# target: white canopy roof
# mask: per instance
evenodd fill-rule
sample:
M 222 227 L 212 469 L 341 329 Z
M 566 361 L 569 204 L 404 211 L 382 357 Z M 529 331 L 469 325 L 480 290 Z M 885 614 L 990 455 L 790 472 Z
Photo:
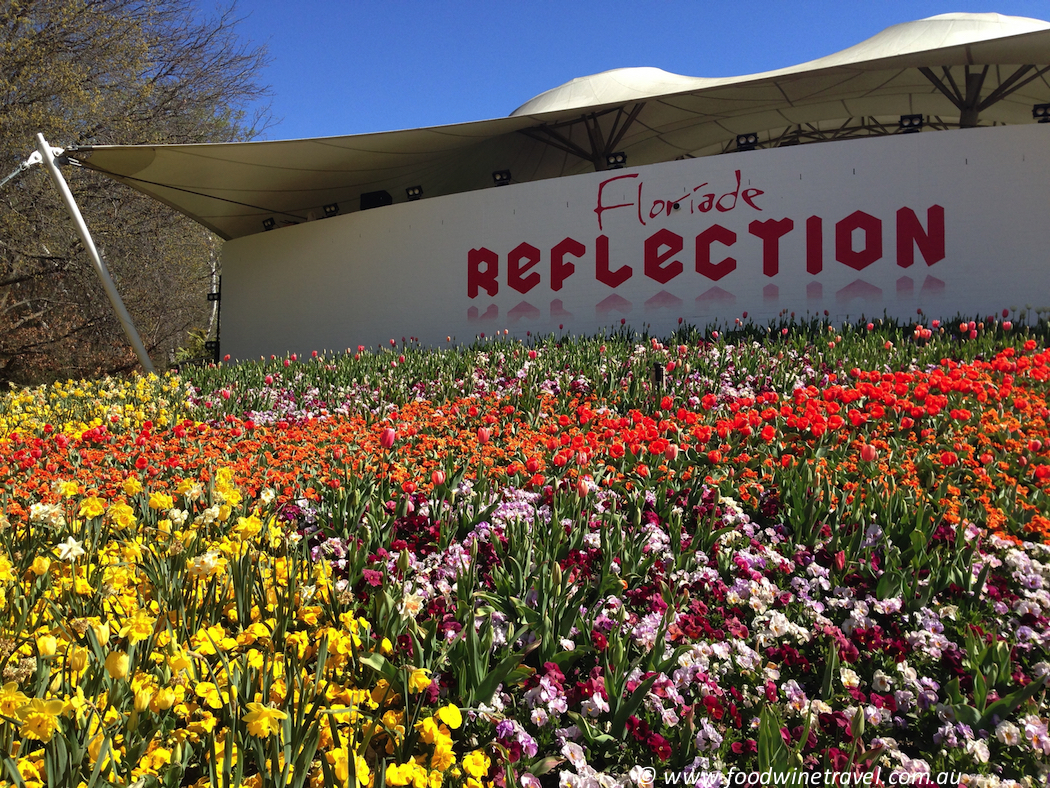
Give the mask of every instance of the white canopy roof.
M 737 134 L 758 133 L 760 147 L 896 132 L 899 115 L 922 114 L 929 128 L 1033 122 L 1032 105 L 1050 102 L 1050 22 L 995 14 L 947 14 L 891 27 L 851 48 L 807 63 L 753 75 L 724 78 L 687 77 L 652 68 L 619 69 L 577 79 L 531 99 L 506 118 L 410 130 L 291 141 L 188 145 L 88 146 L 68 149 L 70 157 L 176 208 L 226 239 L 263 232 L 266 224 L 295 223 L 325 216 L 323 206 L 337 204 L 341 213 L 358 210 L 362 193 L 385 191 L 400 203 L 407 187 L 422 186 L 425 198 L 491 187 L 493 170 L 510 170 L 515 183 L 604 169 L 606 153 L 624 151 L 631 166 L 733 150 Z

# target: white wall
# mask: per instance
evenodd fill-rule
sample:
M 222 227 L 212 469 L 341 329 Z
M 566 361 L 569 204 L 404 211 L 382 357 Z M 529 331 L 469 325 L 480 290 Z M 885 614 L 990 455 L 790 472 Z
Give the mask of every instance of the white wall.
M 221 352 L 237 358 L 374 345 L 413 335 L 434 346 L 509 329 L 514 336 L 563 330 L 587 334 L 621 323 L 665 333 L 677 326 L 679 317 L 696 324 L 748 314 L 762 320 L 782 311 L 830 313 L 836 319 L 888 314 L 912 318 L 920 306 L 928 316 L 994 314 L 1006 307 L 1050 307 L 1050 123 L 926 133 L 731 154 L 516 185 L 406 203 L 284 228 L 227 242 L 223 251 Z M 927 234 L 933 207 L 933 230 L 926 256 L 912 243 L 913 264 L 897 254 L 898 212 L 910 210 Z M 576 269 L 553 291 L 551 250 L 568 237 L 584 247 L 582 255 L 563 258 Z M 615 287 L 597 278 L 600 238 L 607 238 L 609 271 L 631 267 L 631 276 Z M 477 295 L 469 294 L 472 249 L 475 257 L 498 256 L 498 276 L 486 280 L 487 265 L 475 264 Z M 756 236 L 777 225 L 752 226 L 753 222 L 788 219 L 794 226 L 775 243 Z M 517 289 L 511 286 L 508 255 L 519 249 Z M 936 226 L 942 208 L 944 257 L 939 259 Z M 850 249 L 843 248 L 851 219 L 872 231 L 853 230 Z M 821 217 L 821 242 L 816 244 L 811 217 Z M 540 250 L 539 263 L 529 268 L 529 247 Z M 818 246 L 823 256 L 819 273 L 815 261 Z M 836 224 L 843 227 L 836 255 Z

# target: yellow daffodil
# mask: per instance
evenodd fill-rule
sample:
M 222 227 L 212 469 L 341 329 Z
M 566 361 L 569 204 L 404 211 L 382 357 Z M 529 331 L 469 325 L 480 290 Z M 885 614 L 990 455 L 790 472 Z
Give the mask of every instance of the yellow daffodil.
M 143 611 L 138 611 L 132 618 L 128 619 L 119 632 L 119 637 L 126 637 L 131 644 L 148 639 L 153 634 L 156 619 L 150 616 Z
M 100 517 L 104 514 L 106 507 L 105 502 L 96 496 L 90 496 L 82 502 L 78 513 L 80 517 L 85 517 L 89 519 Z
M 63 701 L 54 699 L 46 701 L 39 698 L 33 698 L 26 704 L 17 709 L 17 716 L 22 722 L 20 736 L 45 742 L 50 741 L 58 725 L 58 719 L 64 709 L 65 705 Z
M 280 721 L 287 718 L 287 714 L 277 709 L 254 702 L 249 702 L 247 705 L 250 711 L 241 719 L 248 724 L 248 734 L 262 738 L 279 734 L 281 730 Z
M 135 512 L 133 508 L 127 504 L 122 502 L 114 503 L 110 508 L 110 516 L 113 522 L 120 528 L 130 528 L 134 527 L 136 523 Z
M 60 481 L 56 486 L 60 495 L 64 498 L 70 498 L 76 496 L 79 492 L 80 487 L 78 483 L 74 481 Z
M 5 684 L 0 689 L 0 715 L 8 717 L 15 717 L 18 708 L 28 703 L 29 699 L 26 695 L 19 690 L 17 682 L 13 681 Z
M 171 496 L 158 491 L 154 491 L 150 495 L 148 504 L 151 509 L 163 511 L 167 511 L 173 507 L 173 500 Z

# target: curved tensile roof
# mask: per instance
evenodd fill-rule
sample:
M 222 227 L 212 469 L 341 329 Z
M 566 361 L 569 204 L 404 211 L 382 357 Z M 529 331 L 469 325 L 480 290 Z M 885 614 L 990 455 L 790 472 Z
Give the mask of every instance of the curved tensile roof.
M 1050 103 L 1050 22 L 995 14 L 947 14 L 893 26 L 846 50 L 799 65 L 758 74 L 725 78 L 686 77 L 651 68 L 619 69 L 576 79 L 531 99 L 506 118 L 410 130 L 288 141 L 185 145 L 87 146 L 67 150 L 71 158 L 168 204 L 228 239 L 325 216 L 324 206 L 335 204 L 342 214 L 360 209 L 361 194 L 384 191 L 401 203 L 408 187 L 421 186 L 425 198 L 491 187 L 494 170 L 509 170 L 517 183 L 605 169 L 606 154 L 623 151 L 632 166 L 733 151 L 738 134 L 757 134 L 759 148 L 898 132 L 900 115 L 923 115 L 925 131 L 955 127 L 1033 122 L 1033 105 Z

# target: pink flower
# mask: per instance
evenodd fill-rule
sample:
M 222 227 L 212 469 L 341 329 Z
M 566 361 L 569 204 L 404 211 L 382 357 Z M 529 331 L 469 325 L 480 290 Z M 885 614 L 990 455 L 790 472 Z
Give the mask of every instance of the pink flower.
M 477 434 L 479 444 L 483 445 L 490 441 L 491 435 L 491 431 L 487 428 L 482 427 L 478 429 Z
M 394 429 L 387 427 L 381 432 L 380 441 L 381 446 L 385 449 L 390 449 L 394 444 L 396 437 L 396 433 Z

